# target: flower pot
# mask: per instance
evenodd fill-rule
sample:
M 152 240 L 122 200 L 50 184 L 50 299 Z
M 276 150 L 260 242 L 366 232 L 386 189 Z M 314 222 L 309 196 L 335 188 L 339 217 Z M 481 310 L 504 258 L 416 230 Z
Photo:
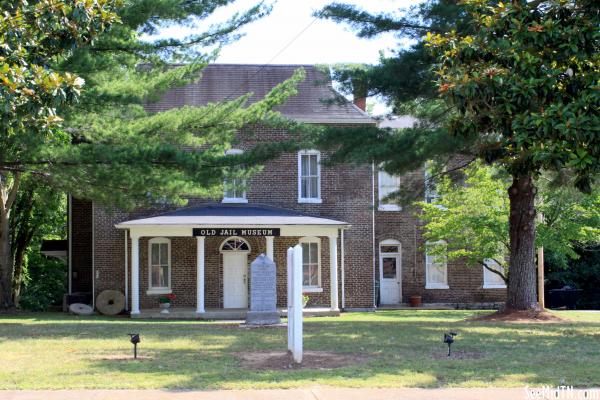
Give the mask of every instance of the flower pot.
M 409 303 L 411 307 L 420 307 L 422 303 L 422 297 L 420 296 L 411 296 L 409 300 Z
M 169 314 L 169 309 L 171 305 L 171 303 L 159 303 L 159 306 L 161 310 L 160 313 L 163 314 Z

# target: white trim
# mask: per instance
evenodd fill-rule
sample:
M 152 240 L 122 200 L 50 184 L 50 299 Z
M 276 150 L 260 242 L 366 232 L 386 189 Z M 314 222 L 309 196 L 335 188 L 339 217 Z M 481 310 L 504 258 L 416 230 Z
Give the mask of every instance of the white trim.
M 226 189 L 224 188 L 222 203 L 248 203 L 248 201 L 246 197 L 246 190 L 243 191 L 242 196 L 243 197 L 225 197 L 226 193 Z M 226 155 L 239 155 L 244 153 L 245 152 L 241 149 L 230 149 L 225 152 Z M 246 184 L 245 179 L 243 183 L 244 185 Z M 226 182 L 224 180 L 224 186 Z
M 172 267 L 171 254 L 171 240 L 165 237 L 154 237 L 148 241 L 148 287 L 147 294 L 164 294 L 171 293 L 172 282 L 171 281 L 171 271 Z M 152 277 L 152 244 L 167 244 L 167 258 L 168 280 L 168 286 L 164 287 L 158 286 L 153 286 Z M 159 247 L 159 258 L 160 256 L 160 245 Z
M 272 236 L 266 236 L 265 238 L 266 252 L 266 256 L 272 261 L 274 261 L 274 237 Z
M 448 266 L 447 259 L 445 260 L 444 277 L 445 283 L 429 283 L 429 267 L 427 249 L 427 245 L 431 245 L 441 243 L 448 245 L 444 240 L 433 242 L 426 242 L 425 259 L 425 268 L 426 282 L 425 289 L 449 289 L 448 280 Z
M 507 288 L 507 287 L 505 283 L 486 283 L 486 276 L 490 276 L 489 274 L 495 274 L 487 269 L 485 266 L 482 266 L 483 270 L 483 284 L 482 288 L 485 289 L 503 289 Z M 491 259 L 487 259 L 483 261 L 486 265 L 489 263 L 497 266 L 501 268 L 501 266 L 495 261 Z M 493 268 L 493 265 L 489 267 Z
M 402 303 L 402 256 L 401 258 L 402 250 L 402 246 L 400 241 L 393 239 L 386 239 L 379 242 L 379 264 L 380 298 L 381 304 L 393 304 L 391 303 L 384 303 L 381 297 L 383 274 L 383 258 L 385 257 L 389 258 L 394 257 L 396 260 L 396 281 L 398 285 L 398 289 L 399 299 L 398 303 Z M 381 250 L 382 246 L 397 246 L 397 251 L 393 252 L 384 252 Z
M 197 246 L 197 278 L 196 283 L 197 299 L 197 306 L 196 313 L 200 314 L 205 312 L 205 247 L 205 236 L 199 236 L 196 238 Z
M 68 265 L 68 293 L 72 295 L 72 197 L 69 193 L 68 198 L 68 255 L 67 253 L 68 261 L 67 259 Z
M 321 155 L 320 151 L 316 150 L 300 150 L 297 155 L 298 163 L 298 173 L 297 177 L 298 195 L 298 203 L 309 203 L 318 204 L 322 203 L 321 182 Z M 316 197 L 302 197 L 302 156 L 305 156 L 316 155 L 317 159 L 317 192 L 318 192 Z
M 235 236 L 231 236 L 222 241 L 219 247 L 219 252 L 221 253 L 230 251 L 241 252 L 250 253 L 251 251 L 251 247 L 248 241 L 245 239 L 241 237 Z M 223 250 L 223 247 L 225 243 L 233 239 L 234 239 L 242 241 L 247 245 L 248 249 L 249 250 Z
M 400 176 L 390 174 L 383 170 L 378 170 L 377 178 L 378 186 L 377 184 L 378 190 L 378 211 L 401 211 L 402 209 L 401 205 L 395 204 L 383 203 L 384 196 L 382 196 L 383 192 L 382 187 L 382 175 L 386 175 L 392 179 L 396 179 L 397 183 L 394 187 L 396 191 L 400 190 L 401 180 Z M 387 193 L 387 195 L 391 193 Z
M 371 194 L 371 216 L 372 220 L 371 226 L 372 232 L 371 236 L 372 264 L 372 277 L 373 307 L 377 309 L 377 294 L 375 289 L 376 285 L 377 275 L 376 236 L 375 229 L 376 224 L 375 221 L 375 165 L 372 161 L 371 170 L 372 175 L 371 180 L 372 187 Z
M 321 293 L 323 292 L 323 288 L 321 287 L 303 286 L 302 288 L 302 292 L 305 293 Z
M 139 236 L 137 236 L 131 231 L 131 240 L 132 244 L 131 259 L 132 257 L 131 266 L 131 287 L 132 294 L 131 305 L 131 310 L 130 314 L 133 315 L 140 314 L 139 303 Z
M 341 294 L 341 308 L 345 310 L 345 256 L 344 233 L 344 229 L 340 229 L 340 248 L 341 252 L 340 256 L 341 270 L 341 287 L 342 285 Z
M 215 228 L 230 228 L 234 226 L 237 228 L 279 228 L 281 237 L 327 236 L 335 234 L 339 228 L 346 227 L 350 227 L 350 225 L 245 225 L 241 224 L 237 225 L 223 225 L 219 224 L 211 225 L 183 225 L 117 225 L 117 228 L 126 228 L 130 229 L 130 234 L 142 237 L 156 237 L 160 236 L 171 237 L 193 237 L 193 228 L 204 228 L 208 227 Z
M 124 262 L 124 283 L 125 305 L 125 311 L 129 310 L 128 287 L 129 284 L 128 281 L 128 230 L 124 230 L 124 257 L 125 255 Z
M 303 291 L 307 292 L 311 290 L 315 290 L 319 288 L 322 293 L 322 275 L 321 244 L 321 240 L 319 237 L 311 236 L 308 236 L 299 238 L 298 244 L 302 245 L 303 243 L 307 244 L 312 243 L 317 243 L 317 257 L 318 263 L 317 267 L 318 271 L 318 281 L 317 285 L 304 286 L 306 285 L 302 284 Z M 302 263 L 302 271 L 304 265 Z
M 339 311 L 338 298 L 338 269 L 337 240 L 338 238 L 337 231 L 335 236 L 329 236 L 330 267 L 330 285 L 331 307 L 332 311 Z
M 172 289 L 168 288 L 154 288 L 152 289 L 148 289 L 146 292 L 147 295 L 159 295 L 170 294 L 172 293 Z

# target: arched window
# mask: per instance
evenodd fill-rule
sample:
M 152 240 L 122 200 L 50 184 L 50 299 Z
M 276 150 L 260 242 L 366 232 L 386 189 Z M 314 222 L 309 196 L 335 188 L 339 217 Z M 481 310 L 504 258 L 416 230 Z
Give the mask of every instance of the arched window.
M 160 293 L 168 293 L 171 289 L 171 241 L 167 238 L 160 237 L 150 239 L 148 243 L 149 280 L 149 292 Z
M 242 170 L 242 166 L 236 166 L 230 168 L 225 179 L 223 184 L 224 188 L 223 203 L 247 203 L 246 194 L 246 180 L 235 176 Z M 239 155 L 243 154 L 243 150 L 239 149 L 231 149 L 226 152 L 226 155 Z
M 231 251 L 250 251 L 250 247 L 248 243 L 244 239 L 237 237 L 232 237 L 225 240 L 222 244 L 220 248 L 220 252 Z
M 321 240 L 317 237 L 304 237 L 299 240 L 299 242 L 302 247 L 302 255 L 303 259 L 302 263 L 303 269 L 303 276 L 302 280 L 303 288 L 307 291 L 313 290 L 317 291 L 321 289 Z

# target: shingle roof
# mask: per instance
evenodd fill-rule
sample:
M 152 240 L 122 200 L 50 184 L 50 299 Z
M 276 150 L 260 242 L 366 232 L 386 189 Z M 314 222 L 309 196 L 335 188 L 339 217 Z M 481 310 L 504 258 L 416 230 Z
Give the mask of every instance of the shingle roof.
M 261 65 L 239 64 L 211 64 L 202 70 L 202 77 L 198 82 L 175 88 L 169 89 L 158 102 L 146 105 L 147 111 L 156 112 L 186 105 L 200 106 L 208 103 L 234 99 L 247 93 L 253 93 L 249 103 L 258 101 L 276 85 L 291 77 L 294 71 L 299 68 L 303 68 L 306 72 L 306 79 L 298 85 L 298 95 L 289 98 L 286 103 L 276 109 L 285 116 L 300 122 L 342 124 L 372 124 L 376 123 L 366 113 L 344 98 L 332 89 L 330 77 L 314 65 Z
M 116 225 L 117 228 L 125 228 L 148 225 L 180 225 L 195 226 L 209 225 L 255 226 L 292 225 L 349 226 L 346 222 L 304 214 L 298 211 L 257 204 L 238 204 L 216 203 L 208 203 L 202 205 L 182 208 L 147 218 L 138 219 L 122 222 Z

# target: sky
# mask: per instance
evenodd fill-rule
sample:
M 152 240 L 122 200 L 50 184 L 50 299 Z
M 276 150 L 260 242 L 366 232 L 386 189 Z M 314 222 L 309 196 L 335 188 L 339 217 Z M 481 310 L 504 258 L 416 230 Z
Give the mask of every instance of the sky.
M 243 38 L 223 47 L 215 62 L 224 63 L 261 64 L 300 64 L 377 63 L 380 57 L 380 53 L 389 54 L 390 50 L 409 45 L 409 41 L 396 37 L 392 34 L 384 34 L 372 39 L 358 38 L 347 25 L 336 23 L 332 21 L 315 18 L 312 14 L 335 0 L 265 0 L 273 6 L 272 12 L 267 16 L 242 28 Z M 419 3 L 423 0 L 337 0 L 346 3 L 353 4 L 367 11 L 374 12 L 396 13 L 400 10 Z M 247 10 L 256 4 L 258 0 L 239 0 L 233 5 L 220 9 L 196 28 L 204 31 L 209 24 L 223 22 L 236 12 Z M 193 28 L 184 28 L 180 26 L 173 26 L 162 29 L 157 37 L 167 37 L 182 38 L 194 32 Z M 367 102 L 373 107 L 372 112 L 376 115 L 388 114 L 389 110 L 381 99 L 371 98 Z
M 278 64 L 323 64 L 346 63 L 377 63 L 380 52 L 396 48 L 400 45 L 408 45 L 407 41 L 402 41 L 388 34 L 372 39 L 360 39 L 345 25 L 322 19 L 315 19 L 313 13 L 334 0 L 278 0 L 273 5 L 273 9 L 270 15 L 243 28 L 245 36 L 238 41 L 223 48 L 216 62 L 225 63 Z M 374 12 L 394 12 L 418 3 L 420 0 L 344 0 L 343 2 L 357 5 L 366 10 Z M 240 0 L 233 5 L 220 10 L 206 22 L 210 23 L 224 20 L 234 12 L 247 9 L 256 4 L 257 0 Z M 179 27 L 171 27 L 162 30 L 160 36 L 182 37 L 187 35 L 193 31 Z

